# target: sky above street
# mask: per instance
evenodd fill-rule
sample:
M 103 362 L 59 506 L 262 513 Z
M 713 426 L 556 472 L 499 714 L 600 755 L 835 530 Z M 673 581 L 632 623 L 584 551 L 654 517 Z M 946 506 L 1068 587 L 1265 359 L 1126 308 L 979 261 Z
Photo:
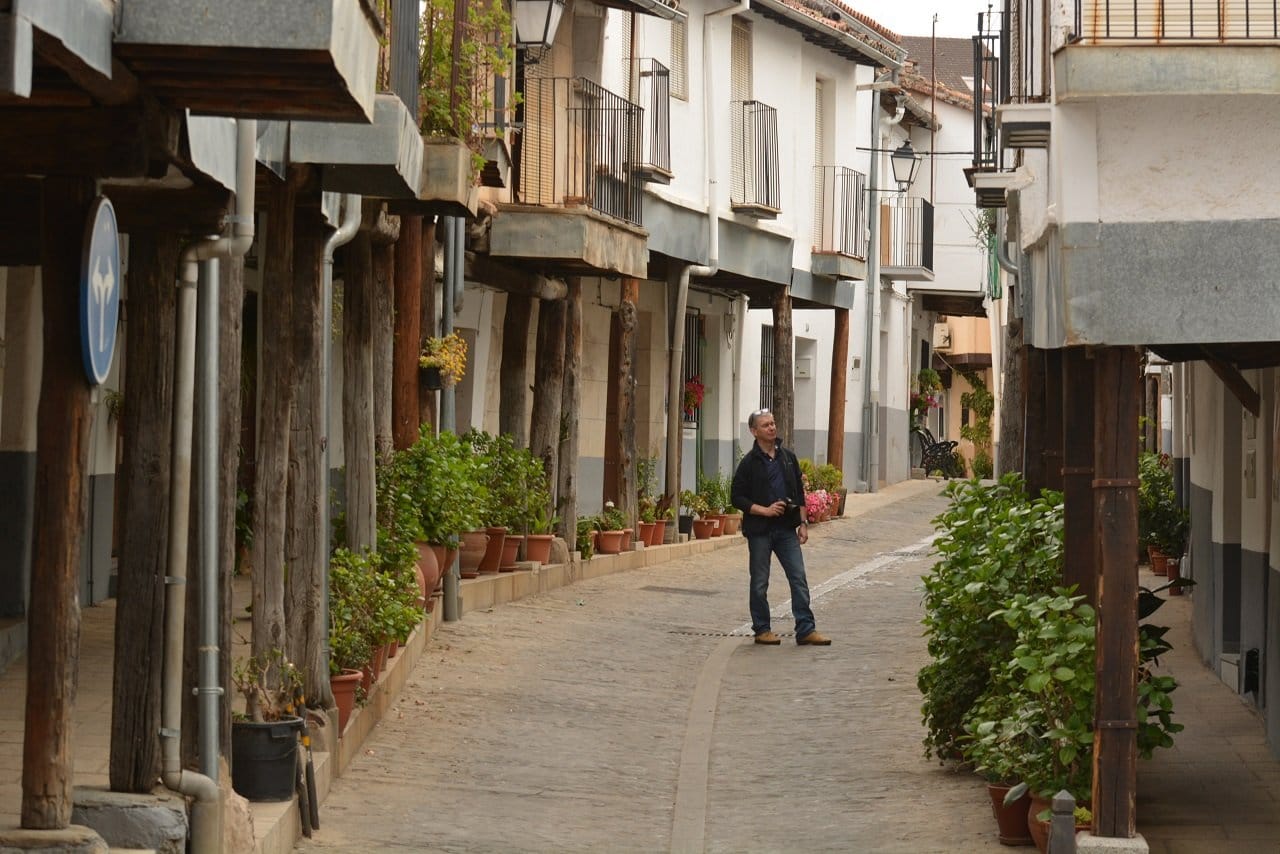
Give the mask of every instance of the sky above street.
M 940 37 L 971 37 L 977 33 L 977 15 L 990 9 L 999 10 L 1003 3 L 992 3 L 988 0 L 845 0 L 846 4 L 856 11 L 864 13 L 900 35 L 917 36 L 929 36 L 933 31 L 933 18 L 936 13 L 938 19 L 936 34 Z

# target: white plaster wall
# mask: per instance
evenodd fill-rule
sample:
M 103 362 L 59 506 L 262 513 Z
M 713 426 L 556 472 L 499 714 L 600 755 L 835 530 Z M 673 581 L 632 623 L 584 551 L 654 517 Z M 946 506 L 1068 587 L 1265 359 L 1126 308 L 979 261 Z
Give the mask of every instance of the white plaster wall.
M 1217 413 L 1221 406 L 1221 386 L 1207 366 L 1200 362 L 1187 363 L 1186 373 L 1187 381 L 1186 393 L 1188 401 L 1186 427 L 1186 448 L 1190 463 L 1190 478 L 1192 483 L 1203 489 L 1213 489 L 1217 458 L 1216 441 Z M 1219 528 L 1215 519 L 1214 525 L 1215 537 Z
M 1268 495 L 1267 506 L 1268 551 L 1272 568 L 1280 569 L 1280 370 L 1272 368 L 1262 372 L 1263 378 L 1261 385 L 1262 407 L 1266 421 L 1264 434 L 1267 442 L 1266 466 L 1262 470 L 1263 475 L 1260 479 L 1260 485 L 1265 484 Z

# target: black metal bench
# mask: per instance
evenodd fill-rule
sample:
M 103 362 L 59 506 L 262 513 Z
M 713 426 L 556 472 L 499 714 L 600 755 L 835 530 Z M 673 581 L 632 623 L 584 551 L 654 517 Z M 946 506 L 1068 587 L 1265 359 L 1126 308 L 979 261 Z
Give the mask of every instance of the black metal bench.
M 927 427 L 917 426 L 912 431 L 914 441 L 919 450 L 920 467 L 924 469 L 926 475 L 938 472 L 949 478 L 964 476 L 963 468 L 953 455 L 958 442 L 954 440 L 937 441 Z

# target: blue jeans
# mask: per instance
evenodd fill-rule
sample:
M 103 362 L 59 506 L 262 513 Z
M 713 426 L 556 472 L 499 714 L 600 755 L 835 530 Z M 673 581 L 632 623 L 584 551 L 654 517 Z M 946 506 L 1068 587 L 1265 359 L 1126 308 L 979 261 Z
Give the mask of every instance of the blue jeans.
M 810 598 L 800 544 L 794 529 L 787 527 L 773 527 L 762 533 L 748 536 L 750 582 L 749 603 L 753 633 L 758 634 L 771 630 L 770 611 L 767 594 L 772 555 L 776 554 L 785 573 L 790 589 L 796 636 L 803 637 L 815 630 L 815 620 L 810 604 Z

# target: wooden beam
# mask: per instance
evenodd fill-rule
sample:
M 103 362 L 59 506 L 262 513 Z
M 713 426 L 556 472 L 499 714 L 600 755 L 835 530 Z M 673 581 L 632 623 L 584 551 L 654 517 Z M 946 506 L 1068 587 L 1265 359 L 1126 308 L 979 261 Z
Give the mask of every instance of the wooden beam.
M 1261 411 L 1260 396 L 1235 366 L 1215 356 L 1206 348 L 1201 348 L 1204 354 L 1204 358 L 1209 367 L 1240 402 L 1255 418 L 1260 417 Z
M 118 59 L 113 59 L 110 76 L 105 75 L 87 65 L 80 57 L 65 47 L 58 38 L 45 33 L 37 27 L 33 29 L 33 45 L 41 58 L 64 72 L 71 81 L 98 103 L 109 106 L 122 105 L 136 100 L 139 94 L 138 81 L 127 66 Z
M 116 209 L 120 231 L 127 233 L 142 231 L 160 232 L 164 231 L 198 235 L 220 233 L 234 198 L 233 191 L 215 184 L 198 184 L 184 189 L 164 188 L 150 186 L 106 184 L 102 190 L 112 201 Z
M 1023 386 L 1025 397 L 1024 456 L 1023 471 L 1028 491 L 1032 496 L 1037 496 L 1046 484 L 1044 468 L 1045 460 L 1042 452 L 1045 444 L 1045 371 L 1044 351 L 1027 345 L 1024 349 L 1025 357 L 1025 378 Z
M 0 173 L 11 175 L 71 175 L 93 177 L 142 177 L 148 174 L 149 150 L 145 109 L 133 106 L 124 108 L 53 109 L 6 107 L 0 126 Z
M 550 278 L 528 270 L 494 261 L 489 255 L 467 252 L 465 260 L 464 275 L 469 280 L 482 282 L 510 293 L 546 301 L 564 300 L 569 292 L 564 279 Z
M 1137 561 L 1138 521 L 1138 422 L 1140 393 L 1139 352 L 1136 348 L 1106 347 L 1095 349 L 1095 472 L 1093 481 L 1098 567 L 1096 674 L 1092 802 L 1096 836 L 1130 838 L 1136 833 L 1136 801 L 1138 630 L 1135 604 L 1138 596 Z
M 39 266 L 41 262 L 40 247 L 40 234 L 41 186 L 39 178 L 22 178 L 0 179 L 0 266 Z

